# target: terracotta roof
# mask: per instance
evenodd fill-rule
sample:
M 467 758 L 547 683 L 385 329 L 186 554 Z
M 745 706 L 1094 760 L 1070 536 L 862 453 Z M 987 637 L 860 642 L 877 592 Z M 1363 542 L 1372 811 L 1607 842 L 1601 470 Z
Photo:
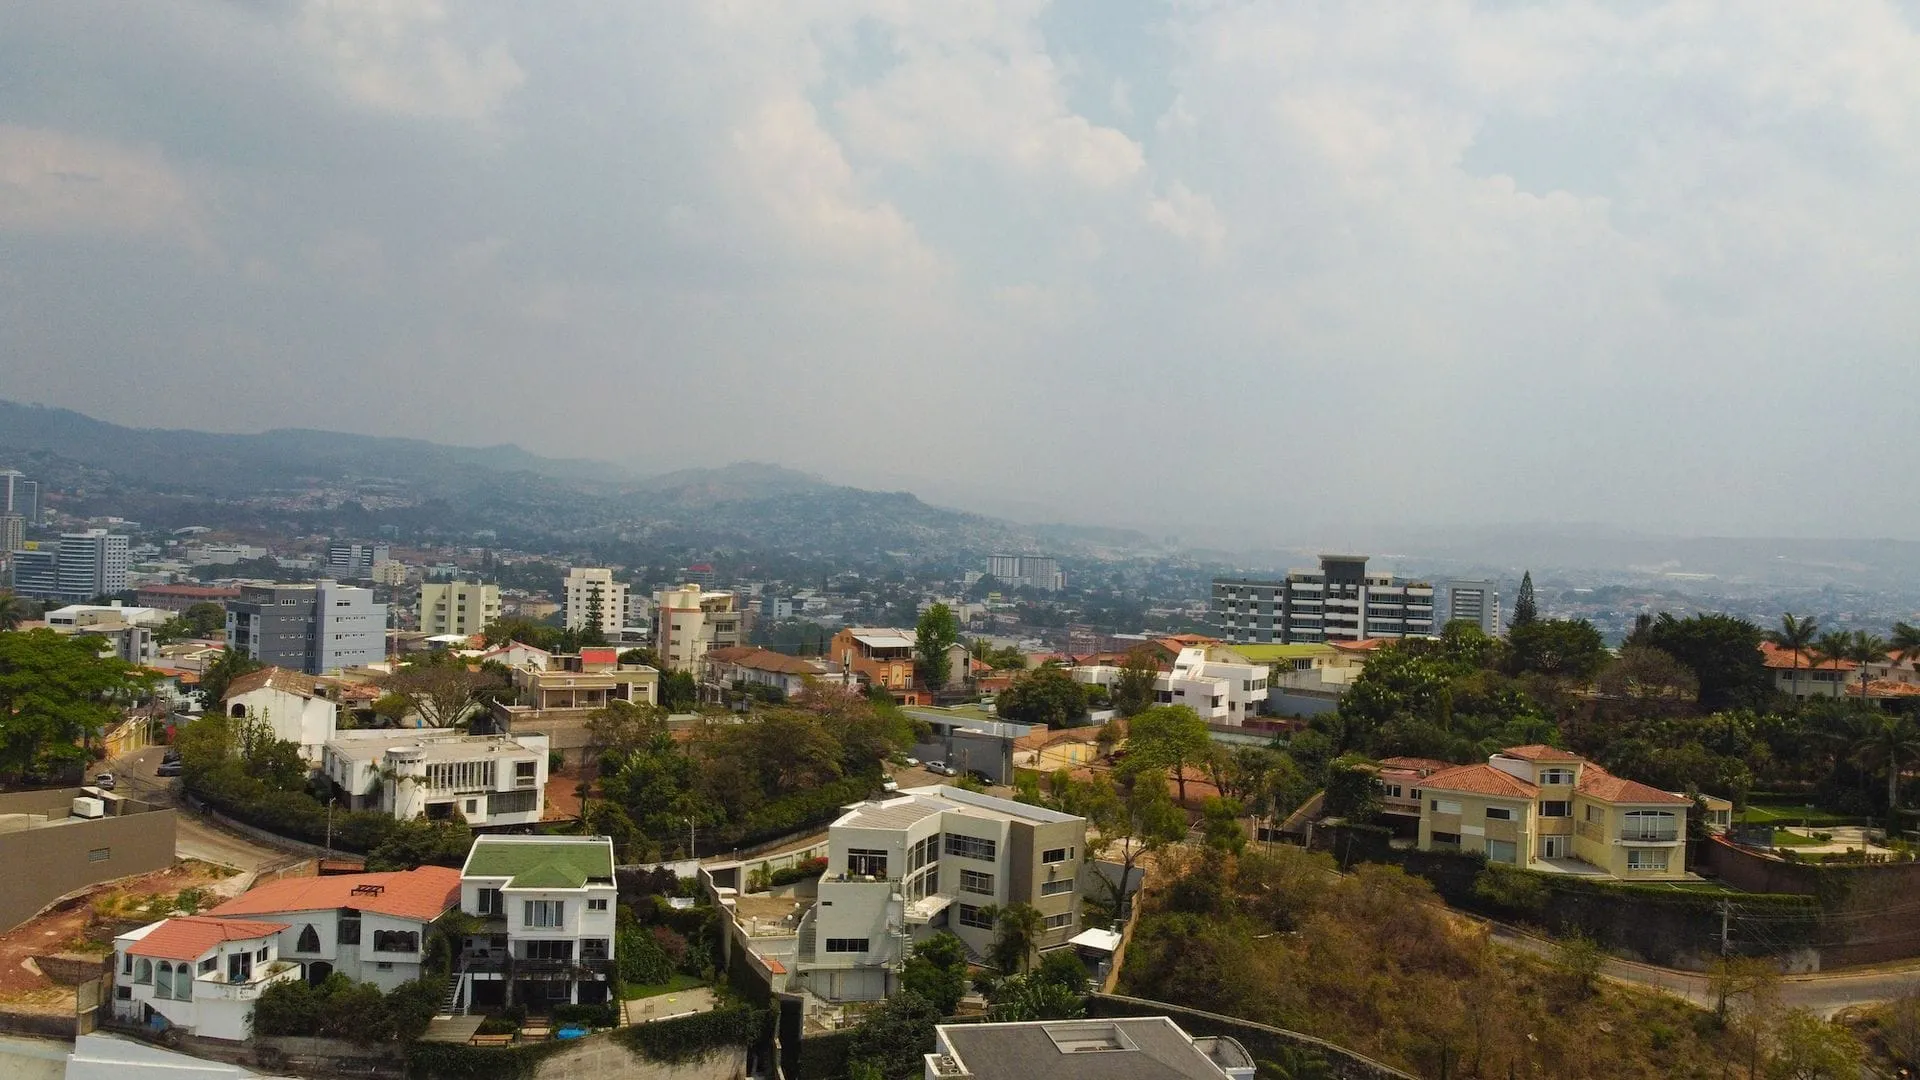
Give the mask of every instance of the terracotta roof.
M 1329 640 L 1324 644 L 1340 649 L 1351 651 L 1372 651 L 1391 643 L 1398 639 L 1388 638 L 1370 638 L 1355 640 Z
M 315 698 L 316 679 L 312 676 L 278 667 L 270 667 L 249 673 L 231 681 L 222 701 L 263 688 L 290 692 L 306 698 Z
M 1382 759 L 1379 763 L 1383 769 L 1392 769 L 1417 772 L 1436 772 L 1452 768 L 1454 763 L 1436 759 L 1417 757 L 1396 756 Z
M 1505 748 L 1499 752 L 1504 756 L 1531 761 L 1580 761 L 1585 760 L 1577 754 L 1542 744 L 1529 745 Z
M 1889 680 L 1881 679 L 1868 681 L 1866 694 L 1871 698 L 1910 697 L 1920 697 L 1920 685 Z M 1859 696 L 1861 692 L 1858 680 L 1852 680 L 1845 686 L 1845 692 L 1854 696 Z
M 704 654 L 707 661 L 731 662 L 759 651 L 758 647 L 742 645 L 738 646 L 730 646 L 714 649 L 710 649 Z
M 168 919 L 125 950 L 131 955 L 173 960 L 194 961 L 222 942 L 265 938 L 289 927 L 286 923 L 191 916 Z
M 1770 669 L 1810 671 L 1814 670 L 1843 671 L 1855 670 L 1857 666 L 1854 662 L 1846 660 L 1829 660 L 1816 664 L 1813 656 L 1805 651 L 1788 650 L 1764 640 L 1760 645 L 1764 666 Z
M 1691 800 L 1638 782 L 1614 776 L 1592 766 L 1582 771 L 1582 776 L 1575 789 L 1577 793 L 1611 803 L 1682 805 L 1691 805 Z
M 582 647 L 578 653 L 583 663 L 617 663 L 620 650 L 616 648 Z
M 261 885 L 211 910 L 210 915 L 223 918 L 345 908 L 431 922 L 459 903 L 460 871 L 450 867 L 424 866 L 410 871 L 290 878 Z M 374 887 L 381 891 L 354 891 Z
M 717 653 L 730 653 L 737 654 L 718 658 L 723 662 L 754 670 L 793 675 L 817 676 L 823 673 L 814 664 L 797 657 L 753 647 L 740 647 L 708 651 L 708 659 L 715 659 Z
M 1426 776 L 1422 787 L 1429 791 L 1437 789 L 1519 799 L 1532 799 L 1539 793 L 1536 786 L 1489 765 L 1477 764 L 1451 768 Z

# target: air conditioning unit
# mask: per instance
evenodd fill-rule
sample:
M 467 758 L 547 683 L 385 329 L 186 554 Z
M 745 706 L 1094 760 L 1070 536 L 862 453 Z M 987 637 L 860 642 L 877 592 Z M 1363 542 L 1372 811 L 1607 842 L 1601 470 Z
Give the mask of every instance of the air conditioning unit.
M 98 798 L 81 796 L 73 798 L 70 812 L 72 816 L 91 819 L 99 819 L 105 817 L 104 800 Z

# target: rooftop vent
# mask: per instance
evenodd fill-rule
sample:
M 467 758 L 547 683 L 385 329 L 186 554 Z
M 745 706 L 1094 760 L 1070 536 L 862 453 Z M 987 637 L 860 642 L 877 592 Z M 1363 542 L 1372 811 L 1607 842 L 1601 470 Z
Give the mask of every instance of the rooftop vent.
M 1101 1022 L 1049 1024 L 1045 1032 L 1061 1053 L 1130 1051 L 1138 1048 L 1117 1025 Z

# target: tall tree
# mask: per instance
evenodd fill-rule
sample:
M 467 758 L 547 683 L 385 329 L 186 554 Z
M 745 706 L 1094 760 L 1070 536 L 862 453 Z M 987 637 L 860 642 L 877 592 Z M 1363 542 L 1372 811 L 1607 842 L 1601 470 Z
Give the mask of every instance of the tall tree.
M 25 602 L 12 592 L 0 592 L 0 631 L 13 631 L 26 619 L 27 609 Z
M 406 665 L 386 680 L 383 689 L 402 698 L 425 727 L 448 728 L 461 726 L 469 720 L 474 710 L 506 690 L 506 682 L 498 673 L 482 670 L 469 670 L 464 663 L 430 662 Z
M 1080 726 L 1084 723 L 1087 710 L 1086 689 L 1061 668 L 1049 666 L 1036 669 L 1017 678 L 996 700 L 996 714 L 1008 721 L 1059 728 Z
M 1534 587 L 1531 577 L 1530 571 L 1525 571 L 1516 596 L 1510 626 L 1517 629 L 1538 619 L 1538 612 Z
M 1889 642 L 1878 636 L 1861 630 L 1854 632 L 1848 644 L 1845 658 L 1858 665 L 1862 706 L 1870 704 L 1867 693 L 1871 677 L 1871 665 L 1889 662 Z
M 1580 679 L 1592 678 L 1606 662 L 1608 654 L 1602 636 L 1587 620 L 1534 620 L 1516 624 L 1509 633 L 1510 661 L 1516 674 L 1531 672 L 1544 675 Z
M 1699 684 L 1699 703 L 1705 710 L 1716 711 L 1753 705 L 1763 700 L 1771 689 L 1760 647 L 1763 632 L 1757 625 L 1733 616 L 1715 613 L 1694 615 L 1682 620 L 1664 612 L 1653 624 L 1647 644 L 1662 650 L 1692 670 Z
M 931 690 L 937 691 L 946 687 L 951 676 L 951 657 L 948 650 L 960 639 L 957 620 L 949 607 L 941 603 L 934 603 L 922 614 L 916 628 L 915 649 L 916 663 L 924 683 Z
M 207 664 L 201 674 L 200 691 L 205 705 L 212 710 L 218 710 L 230 684 L 241 676 L 261 669 L 263 665 L 245 653 L 236 650 L 229 644 L 212 661 Z
M 84 748 L 121 715 L 121 709 L 151 685 L 151 679 L 117 658 L 102 655 L 94 638 L 64 636 L 46 629 L 0 634 L 0 772 L 10 776 L 32 775 L 50 776 L 84 766 L 88 756 Z
M 1779 629 L 1766 632 L 1766 639 L 1777 647 L 1791 651 L 1792 677 L 1795 698 L 1800 697 L 1800 663 L 1803 655 L 1812 646 L 1818 635 L 1818 623 L 1812 616 L 1798 617 L 1791 613 L 1783 613 Z
M 1152 651 L 1143 646 L 1128 651 L 1119 670 L 1112 692 L 1112 703 L 1122 717 L 1131 717 L 1147 709 L 1154 703 L 1159 667 Z
M 1909 717 L 1901 715 L 1879 713 L 1869 716 L 1852 748 L 1855 760 L 1868 770 L 1885 769 L 1887 774 L 1888 813 L 1890 817 L 1898 810 L 1899 784 L 1903 763 L 1920 759 L 1920 730 Z
M 1101 776 L 1089 781 L 1070 781 L 1057 803 L 1059 809 L 1086 818 L 1094 829 L 1088 833 L 1089 858 L 1104 858 L 1120 864 L 1118 879 L 1097 871 L 1093 878 L 1107 889 L 1116 915 L 1124 918 L 1129 885 L 1143 860 L 1185 838 L 1188 819 L 1171 801 L 1163 783 L 1137 783 L 1123 796 L 1108 778 Z
M 1035 907 L 1023 902 L 1016 902 L 1000 908 L 994 913 L 997 933 L 990 951 L 991 958 L 1002 972 L 1009 974 L 1026 970 L 1045 928 L 1044 917 Z
M 1830 664 L 1835 670 L 1837 676 L 1841 664 L 1847 661 L 1852 645 L 1852 636 L 1844 631 L 1827 631 L 1820 634 L 1809 648 L 1810 666 L 1816 669 Z
M 1213 745 L 1204 720 L 1191 708 L 1181 705 L 1153 707 L 1132 718 L 1128 725 L 1127 766 L 1130 771 L 1141 769 L 1166 769 L 1175 780 L 1181 805 L 1186 803 L 1185 773 L 1188 766 L 1201 763 Z

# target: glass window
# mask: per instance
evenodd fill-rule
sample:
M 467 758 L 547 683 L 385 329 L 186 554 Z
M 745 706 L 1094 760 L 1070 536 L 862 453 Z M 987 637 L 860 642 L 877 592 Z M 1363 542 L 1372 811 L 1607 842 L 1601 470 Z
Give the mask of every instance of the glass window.
M 1066 861 L 1070 856 L 1071 848 L 1055 848 L 1044 851 L 1042 859 L 1043 863 L 1058 863 Z
M 997 842 L 992 839 L 974 837 L 957 834 L 945 834 L 945 854 L 966 857 L 989 861 L 994 861 L 997 853 Z
M 1662 848 L 1638 849 L 1628 849 L 1628 868 L 1632 870 L 1667 870 L 1669 850 Z
M 1041 896 L 1051 896 L 1071 892 L 1076 884 L 1072 878 L 1063 878 L 1042 883 L 1040 890 Z
M 1490 820 L 1513 820 L 1513 812 L 1510 808 L 1500 807 L 1487 807 L 1485 811 L 1486 818 Z
M 523 922 L 526 926 L 547 928 L 564 926 L 564 901 L 556 900 L 524 900 Z
M 347 913 L 343 912 L 338 924 L 337 943 L 343 945 L 358 945 L 361 940 L 361 922 L 359 914 L 355 912 Z
M 1544 818 L 1564 818 L 1570 816 L 1570 803 L 1565 800 L 1548 800 L 1540 803 L 1539 815 Z
M 1485 844 L 1485 850 L 1488 861 L 1512 864 L 1517 863 L 1517 854 L 1516 845 L 1512 842 L 1488 840 Z
M 960 875 L 960 887 L 962 891 L 970 892 L 989 896 L 994 895 L 994 875 L 968 870 L 961 870 Z
M 609 901 L 605 898 L 591 898 L 586 901 L 586 909 L 590 912 L 603 912 L 607 911 L 609 907 Z
M 600 938 L 590 938 L 581 940 L 581 958 L 585 960 L 607 960 L 610 956 L 608 939 Z
M 1048 929 L 1058 929 L 1070 926 L 1073 921 L 1073 914 L 1069 912 L 1046 917 L 1044 925 Z
M 884 850 L 862 849 L 848 849 L 847 873 L 851 875 L 862 875 L 883 878 L 887 876 L 888 853 Z
M 477 914 L 484 916 L 498 916 L 504 913 L 503 901 L 501 891 L 497 888 L 483 888 L 478 889 L 477 898 Z
M 961 904 L 957 906 L 957 919 L 961 925 L 971 927 L 985 929 L 993 929 L 994 925 L 993 920 L 986 915 L 984 908 L 972 905 Z
M 865 953 L 869 951 L 870 939 L 828 938 L 826 942 L 826 952 L 831 953 Z
M 152 980 L 153 966 L 151 961 L 145 958 L 137 958 L 133 965 L 133 980 L 135 984 L 142 985 L 150 984 Z

